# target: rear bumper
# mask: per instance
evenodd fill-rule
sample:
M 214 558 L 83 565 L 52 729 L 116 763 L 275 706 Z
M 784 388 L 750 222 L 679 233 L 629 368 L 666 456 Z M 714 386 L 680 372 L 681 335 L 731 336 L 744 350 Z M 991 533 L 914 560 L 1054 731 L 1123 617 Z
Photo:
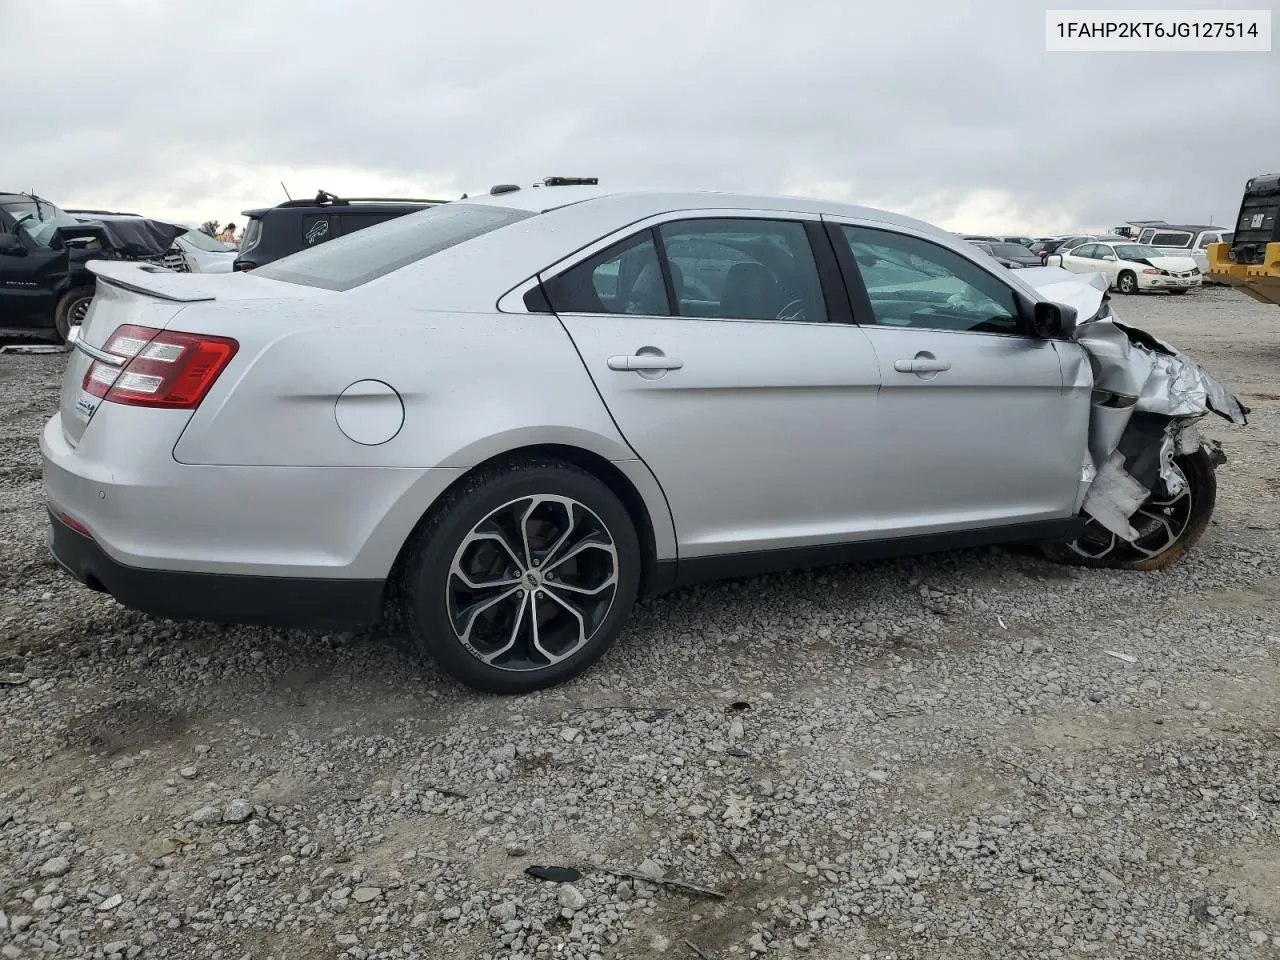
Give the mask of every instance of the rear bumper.
M 93 589 L 105 592 L 125 606 L 147 614 L 172 619 L 316 629 L 347 629 L 373 624 L 381 618 L 386 583 L 382 580 L 312 579 L 188 572 L 133 567 L 112 559 L 94 540 L 73 529 L 51 511 L 47 541 L 53 558 L 71 576 Z

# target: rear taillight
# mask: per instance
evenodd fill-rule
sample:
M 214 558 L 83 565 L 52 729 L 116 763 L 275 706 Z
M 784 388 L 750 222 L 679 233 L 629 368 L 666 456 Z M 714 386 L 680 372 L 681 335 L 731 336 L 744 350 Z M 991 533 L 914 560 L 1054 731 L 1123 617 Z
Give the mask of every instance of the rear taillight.
M 119 367 L 96 359 L 86 372 L 82 386 L 85 391 L 104 400 L 127 405 L 179 409 L 195 409 L 238 350 L 238 343 L 233 339 L 174 331 L 168 331 L 137 325 L 122 325 L 112 334 L 103 348 L 105 352 L 125 361 Z

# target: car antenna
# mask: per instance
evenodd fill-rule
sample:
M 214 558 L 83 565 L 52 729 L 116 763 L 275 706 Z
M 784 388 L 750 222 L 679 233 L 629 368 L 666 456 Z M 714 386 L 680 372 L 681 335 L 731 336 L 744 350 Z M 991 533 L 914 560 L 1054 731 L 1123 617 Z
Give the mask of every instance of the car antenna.
M 291 202 L 292 198 L 283 181 L 280 181 L 280 186 L 281 184 L 282 189 L 286 194 L 287 199 Z

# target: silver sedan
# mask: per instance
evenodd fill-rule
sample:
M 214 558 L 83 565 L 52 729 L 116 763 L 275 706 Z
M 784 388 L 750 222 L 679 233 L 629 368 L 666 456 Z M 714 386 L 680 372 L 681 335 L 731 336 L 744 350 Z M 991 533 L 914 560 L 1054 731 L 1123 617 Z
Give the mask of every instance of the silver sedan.
M 1111 317 L 1105 280 L 1042 267 L 1010 272 L 946 231 L 881 211 L 811 200 L 704 192 L 625 191 L 552 182 L 437 206 L 307 250 L 245 275 L 178 275 L 144 265 L 96 262 L 97 289 L 63 383 L 60 409 L 41 436 L 53 556 L 74 578 L 154 616 L 337 629 L 375 623 L 397 610 L 422 648 L 460 681 L 488 691 L 529 691 L 574 677 L 602 655 L 621 630 L 637 597 L 701 579 L 995 543 L 1038 543 L 1062 561 L 1147 571 L 1169 564 L 1205 531 L 1215 500 L 1214 463 L 1193 425 L 1210 410 L 1243 424 L 1246 410 L 1188 357 Z

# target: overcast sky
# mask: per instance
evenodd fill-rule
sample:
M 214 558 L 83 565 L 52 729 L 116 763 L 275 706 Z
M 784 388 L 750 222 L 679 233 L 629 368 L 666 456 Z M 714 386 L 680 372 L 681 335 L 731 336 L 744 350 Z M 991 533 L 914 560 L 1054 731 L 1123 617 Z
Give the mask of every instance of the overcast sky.
M 1126 3 L 1013 0 L 565 0 L 474 0 L 454 5 L 398 0 L 0 0 L 0 35 L 7 78 L 0 132 L 0 189 L 34 190 L 60 205 L 103 207 L 185 220 L 243 221 L 241 210 L 283 201 L 282 179 L 296 198 L 322 188 L 339 194 L 454 198 L 501 182 L 530 183 L 549 174 L 595 175 L 608 185 L 672 185 L 793 193 L 855 201 L 915 215 L 955 230 L 1045 233 L 1110 226 L 1131 218 L 1232 224 L 1247 177 L 1280 169 L 1280 129 L 1273 96 L 1280 78 L 1280 53 L 1046 53 L 1044 9 L 1089 7 L 1274 8 L 1275 0 Z

